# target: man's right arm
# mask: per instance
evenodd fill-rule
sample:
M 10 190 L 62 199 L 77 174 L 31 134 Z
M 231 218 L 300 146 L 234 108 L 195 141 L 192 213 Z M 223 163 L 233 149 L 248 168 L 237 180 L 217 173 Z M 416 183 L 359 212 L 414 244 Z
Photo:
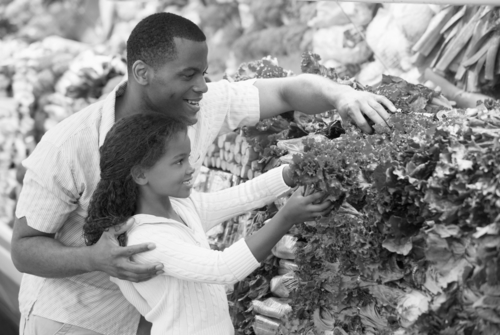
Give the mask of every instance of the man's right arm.
M 29 226 L 25 216 L 15 221 L 12 240 L 11 255 L 15 266 L 21 272 L 47 278 L 60 278 L 73 276 L 93 271 L 102 271 L 114 277 L 135 282 L 147 280 L 162 272 L 162 264 L 140 265 L 129 260 L 132 255 L 154 249 L 154 244 L 144 244 L 127 247 L 119 247 L 116 241 L 116 237 L 126 231 L 133 223 L 132 219 L 118 229 L 111 229 L 103 234 L 100 240 L 95 245 L 87 247 L 67 247 L 54 238 L 54 234 L 50 234 L 39 231 Z
M 85 251 L 85 247 L 77 248 L 72 248 L 66 247 L 54 238 L 55 234 L 48 234 L 32 228 L 28 226 L 26 217 L 15 220 L 11 246 L 11 252 L 13 263 L 20 272 L 31 274 L 42 277 L 51 278 L 58 278 L 72 276 L 91 271 L 89 249 Z

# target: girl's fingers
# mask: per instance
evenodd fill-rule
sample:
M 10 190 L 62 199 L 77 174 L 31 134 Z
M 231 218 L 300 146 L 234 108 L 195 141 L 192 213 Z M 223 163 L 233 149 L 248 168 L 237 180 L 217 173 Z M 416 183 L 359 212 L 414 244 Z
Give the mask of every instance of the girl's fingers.
M 308 210 L 311 212 L 315 213 L 322 212 L 326 210 L 330 207 L 332 206 L 332 202 L 329 200 L 327 200 L 319 204 L 315 204 L 309 205 Z
M 318 216 L 326 216 L 334 209 L 334 205 L 333 204 L 329 204 L 331 205 L 329 206 L 324 210 L 316 214 L 318 214 Z M 327 202 L 329 202 L 328 200 Z
M 322 191 L 318 192 L 316 192 L 306 197 L 309 203 L 314 203 L 318 200 L 322 198 L 326 195 L 326 192 Z

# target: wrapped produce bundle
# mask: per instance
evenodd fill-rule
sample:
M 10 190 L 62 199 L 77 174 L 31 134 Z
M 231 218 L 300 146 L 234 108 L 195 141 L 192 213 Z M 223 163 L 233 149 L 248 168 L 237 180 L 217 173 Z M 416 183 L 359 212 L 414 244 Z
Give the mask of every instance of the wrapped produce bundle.
M 270 288 L 271 292 L 280 297 L 285 298 L 289 297 L 290 293 L 298 288 L 299 283 L 294 273 L 289 273 L 277 276 L 271 279 Z
M 263 301 L 257 300 L 252 300 L 253 309 L 255 313 L 274 318 L 279 319 L 285 319 L 292 310 L 291 306 L 284 299 L 280 299 L 272 297 Z
M 313 316 L 313 321 L 315 326 L 318 331 L 328 332 L 329 331 L 333 331 L 335 322 L 335 320 L 331 313 L 327 309 L 323 308 L 318 308 L 314 311 Z
M 280 325 L 280 321 L 276 320 L 259 315 L 256 315 L 255 320 L 253 325 L 253 329 L 256 335 L 274 335 L 278 334 L 278 332 Z
M 278 274 L 281 275 L 287 274 L 288 273 L 292 273 L 298 270 L 298 265 L 295 263 L 289 260 L 281 259 L 279 262 Z
M 278 243 L 273 247 L 272 251 L 273 255 L 279 258 L 286 259 L 294 259 L 297 248 L 297 240 L 298 239 L 293 236 L 289 235 L 284 235 Z

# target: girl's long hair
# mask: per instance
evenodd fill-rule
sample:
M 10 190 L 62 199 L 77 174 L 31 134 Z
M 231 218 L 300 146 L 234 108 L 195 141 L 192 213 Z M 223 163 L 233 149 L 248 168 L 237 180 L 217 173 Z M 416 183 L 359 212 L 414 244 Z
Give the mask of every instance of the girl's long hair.
M 87 245 L 93 245 L 99 240 L 103 232 L 111 227 L 123 224 L 136 213 L 139 192 L 138 186 L 132 178 L 131 171 L 135 165 L 146 169 L 151 167 L 164 155 L 168 142 L 175 134 L 186 131 L 186 125 L 159 113 L 151 113 L 149 114 L 138 114 L 124 118 L 115 123 L 108 133 L 100 150 L 100 162 L 101 178 L 91 198 L 88 210 L 88 214 L 83 229 L 84 238 Z M 123 238 L 119 241 L 122 246 L 125 244 Z

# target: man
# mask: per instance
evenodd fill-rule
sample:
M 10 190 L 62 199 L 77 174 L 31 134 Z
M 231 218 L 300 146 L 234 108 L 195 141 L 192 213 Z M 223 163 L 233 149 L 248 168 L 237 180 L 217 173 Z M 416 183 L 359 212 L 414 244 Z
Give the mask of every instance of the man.
M 115 237 L 128 229 L 132 222 L 128 222 L 120 230 L 106 232 L 95 245 L 86 248 L 82 235 L 82 228 L 91 196 L 99 180 L 99 151 L 107 132 L 116 120 L 138 113 L 164 113 L 190 124 L 189 134 L 192 144 L 191 164 L 198 172 L 209 145 L 220 134 L 290 110 L 317 113 L 336 108 L 344 119 L 351 118 L 364 132 L 372 132 L 364 116 L 383 126 L 388 115 L 383 105 L 390 110 L 396 110 L 386 98 L 365 92 L 359 92 L 316 75 L 301 75 L 289 78 L 252 80 L 248 82 L 230 83 L 226 81 L 206 84 L 204 77 L 207 67 L 207 46 L 203 32 L 192 22 L 174 14 L 156 13 L 142 20 L 133 30 L 127 44 L 128 81 L 120 85 L 104 99 L 71 116 L 46 133 L 30 157 L 23 163 L 27 171 L 17 208 L 12 245 L 12 257 L 15 265 L 24 275 L 19 298 L 22 317 L 21 334 L 53 334 L 62 328 L 66 334 L 93 334 L 132 335 L 141 331 L 138 312 L 124 299 L 117 286 L 108 281 L 110 276 L 135 282 L 145 281 L 162 272 L 162 264 L 139 265 L 129 260 L 132 255 L 154 249 L 154 245 L 118 247 Z

